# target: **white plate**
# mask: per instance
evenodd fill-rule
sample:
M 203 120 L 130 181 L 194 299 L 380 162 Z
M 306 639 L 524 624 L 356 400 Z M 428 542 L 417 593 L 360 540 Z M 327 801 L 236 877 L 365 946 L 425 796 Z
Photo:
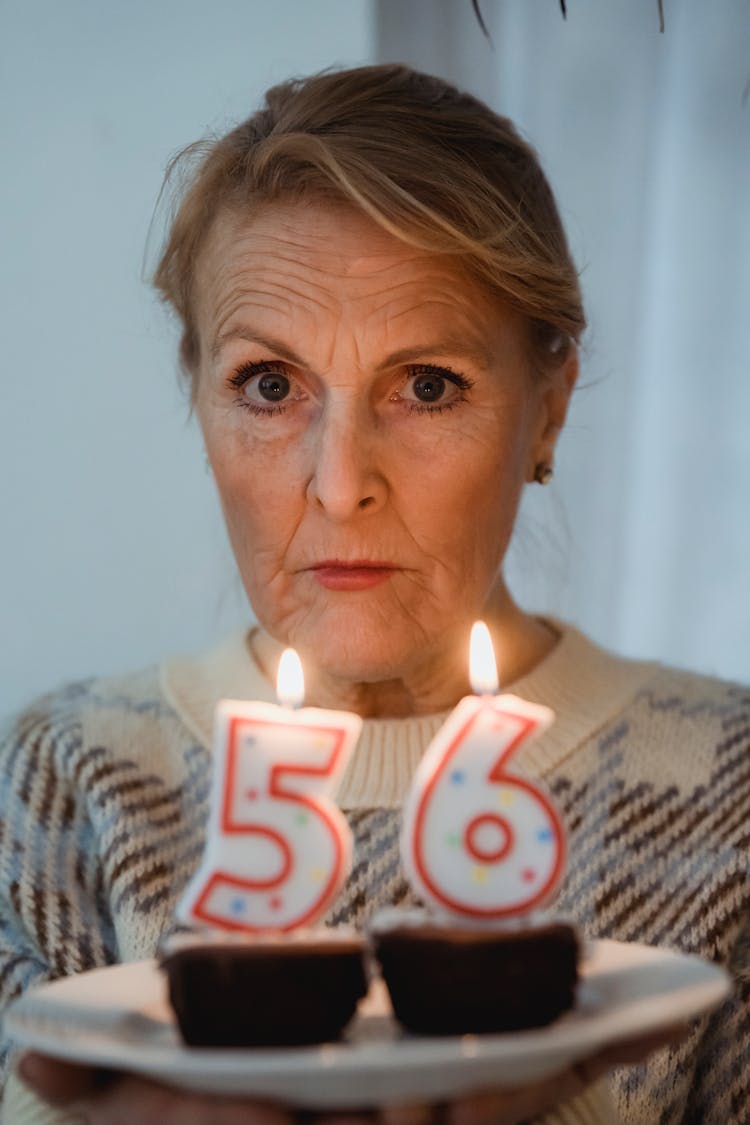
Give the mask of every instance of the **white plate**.
M 494 1035 L 432 1038 L 403 1035 L 392 1019 L 387 995 L 380 981 L 374 982 L 343 1042 L 303 1048 L 204 1049 L 182 1046 L 166 1001 L 164 977 L 153 961 L 124 964 L 50 982 L 31 990 L 10 1007 L 5 1017 L 5 1030 L 17 1043 L 60 1058 L 142 1073 L 186 1089 L 283 1100 L 286 1104 L 316 1108 L 363 1107 L 418 1100 L 436 1101 L 492 1087 L 517 1086 L 552 1075 L 606 1045 L 678 1023 L 716 1007 L 730 991 L 730 978 L 721 968 L 695 957 L 636 944 L 599 941 L 588 946 L 576 1008 L 545 1029 Z

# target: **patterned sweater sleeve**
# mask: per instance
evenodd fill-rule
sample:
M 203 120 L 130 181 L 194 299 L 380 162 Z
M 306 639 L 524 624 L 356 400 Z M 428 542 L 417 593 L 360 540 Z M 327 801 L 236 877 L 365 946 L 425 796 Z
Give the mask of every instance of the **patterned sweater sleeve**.
M 9 725 L 0 738 L 0 1010 L 35 983 L 116 961 L 114 933 L 107 905 L 102 868 L 86 806 L 85 786 L 81 784 L 86 763 L 78 717 L 79 705 L 86 692 L 86 685 L 75 685 L 60 693 L 46 697 Z M 3 1082 L 9 1069 L 12 1047 L 4 1033 L 0 1042 L 0 1061 Z M 4 1101 L 4 1121 L 8 1118 Z
M 750 916 L 745 914 L 743 925 L 733 949 L 728 967 L 734 980 L 734 989 L 728 1001 L 709 1018 L 697 1048 L 691 1086 L 686 1110 L 679 1125 L 701 1125 L 705 1122 L 750 1121 Z

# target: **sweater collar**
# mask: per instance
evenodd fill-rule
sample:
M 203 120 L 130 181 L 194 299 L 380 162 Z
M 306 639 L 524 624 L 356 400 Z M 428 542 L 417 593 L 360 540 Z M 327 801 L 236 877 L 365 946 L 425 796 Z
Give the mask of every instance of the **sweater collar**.
M 560 638 L 548 656 L 534 669 L 506 689 L 524 699 L 551 707 L 557 718 L 551 727 L 520 754 L 519 764 L 532 775 L 543 777 L 558 767 L 623 708 L 644 683 L 654 666 L 617 657 L 594 644 L 575 628 L 550 619 Z M 245 632 L 233 636 L 201 656 L 167 659 L 160 668 L 163 694 L 197 740 L 211 750 L 213 714 L 217 701 L 223 698 L 275 701 L 275 691 L 253 660 Z M 362 734 L 336 795 L 342 808 L 397 807 L 402 803 L 414 772 L 426 746 L 445 720 L 447 712 L 404 719 L 365 719 Z

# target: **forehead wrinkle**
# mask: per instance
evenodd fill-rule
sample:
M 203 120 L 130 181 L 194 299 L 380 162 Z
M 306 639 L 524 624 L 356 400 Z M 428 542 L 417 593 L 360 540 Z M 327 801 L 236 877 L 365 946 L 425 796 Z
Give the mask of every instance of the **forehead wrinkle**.
M 399 299 L 385 301 L 380 307 L 394 322 L 406 317 L 411 317 L 414 321 L 430 322 L 438 321 L 441 326 L 451 323 L 456 323 L 462 331 L 476 332 L 476 325 L 487 326 L 487 311 L 481 308 L 479 302 L 459 299 L 453 294 L 430 293 L 421 295 L 410 292 Z
M 226 325 L 236 316 L 241 316 L 243 312 L 253 313 L 262 310 L 273 317 L 281 316 L 289 322 L 301 314 L 308 314 L 315 309 L 336 314 L 341 311 L 336 299 L 329 295 L 327 303 L 323 296 L 275 282 L 271 279 L 267 284 L 260 287 L 249 285 L 244 281 L 224 297 L 217 299 L 215 309 L 211 318 L 215 323 L 212 332 L 212 353 L 218 349 L 219 339 Z
M 414 263 L 424 261 L 433 266 L 438 256 L 411 246 L 407 243 L 399 243 L 399 262 L 393 263 L 393 237 L 374 226 L 370 233 L 383 238 L 383 246 L 369 252 L 363 250 L 356 256 L 343 253 L 333 245 L 327 232 L 318 232 L 306 212 L 299 227 L 295 221 L 278 213 L 274 220 L 275 226 L 272 232 L 267 232 L 256 222 L 250 230 L 242 216 L 237 217 L 229 230 L 219 231 L 219 240 L 224 232 L 231 237 L 233 245 L 253 244 L 262 252 L 296 261 L 302 261 L 312 269 L 342 278 L 351 277 L 353 273 L 376 274 L 395 268 L 399 270 Z M 320 267 L 315 265 L 315 260 L 322 260 L 324 264 Z M 286 252 L 280 253 L 280 247 Z
M 436 302 L 438 315 L 420 321 L 418 329 L 409 328 L 410 343 L 392 352 L 388 360 L 395 364 L 412 361 L 430 354 L 469 360 L 484 370 L 489 370 L 497 360 L 499 336 L 496 331 L 489 332 L 483 329 L 483 321 L 477 317 L 472 317 L 468 310 L 456 310 L 451 302 L 451 310 L 460 314 L 450 318 L 444 314 L 443 302 Z M 413 316 L 416 308 L 410 307 L 394 313 L 392 319 L 394 325 L 403 317 Z M 422 305 L 419 311 L 424 312 L 426 307 Z
M 217 301 L 216 316 L 226 321 L 222 306 L 228 303 L 236 310 L 246 304 L 254 308 L 261 307 L 274 311 L 284 311 L 288 317 L 301 309 L 305 311 L 309 307 L 336 314 L 340 312 L 340 302 L 334 295 L 319 291 L 315 288 L 287 284 L 284 280 L 270 278 L 261 283 L 244 281 Z
M 407 317 L 416 322 L 432 324 L 437 321 L 441 326 L 456 324 L 463 331 L 475 332 L 477 324 L 484 324 L 485 319 L 475 305 L 463 307 L 452 300 L 447 300 L 426 298 L 413 300 L 391 309 L 388 315 L 395 322 Z M 383 306 L 384 311 L 388 308 L 387 304 Z
M 291 277 L 299 277 L 303 273 L 321 278 L 323 283 L 328 280 L 339 281 L 359 280 L 366 282 L 368 278 L 395 269 L 400 273 L 404 265 L 417 259 L 412 257 L 394 264 L 391 253 L 383 251 L 351 257 L 330 246 L 330 240 L 307 231 L 307 241 L 296 241 L 275 235 L 264 235 L 255 230 L 234 238 L 230 252 L 238 271 L 251 270 L 262 273 L 266 270 L 276 271 L 287 266 Z M 221 247 L 214 246 L 217 255 Z M 222 257 L 221 264 L 227 259 Z
M 343 259 L 344 268 L 340 275 L 348 280 L 355 276 L 358 280 L 381 279 L 383 275 L 394 272 L 399 279 L 394 286 L 413 284 L 416 280 L 421 284 L 426 280 L 422 277 L 413 277 L 403 278 L 404 270 L 426 260 L 425 255 L 416 252 L 408 256 L 400 256 L 394 261 L 393 250 L 383 251 L 368 254 L 362 253 L 355 257 Z
M 207 255 L 202 273 L 209 278 L 207 289 L 216 306 L 220 306 L 226 298 L 224 294 L 236 288 L 245 296 L 252 296 L 257 289 L 278 293 L 283 296 L 287 293 L 295 298 L 322 303 L 313 296 L 316 289 L 326 290 L 325 283 L 332 275 L 313 261 L 301 260 L 300 254 L 287 256 L 274 251 L 270 256 L 253 248 L 242 250 L 242 243 L 234 243 L 226 256 L 220 253 L 222 248 L 218 245 L 213 248 L 214 252 Z M 245 244 L 254 240 L 250 237 L 245 237 Z
M 241 337 L 243 328 L 262 337 L 282 339 L 307 329 L 310 317 L 322 352 L 330 352 L 329 361 L 341 342 L 338 331 L 324 344 L 325 320 L 333 317 L 349 339 L 350 359 L 361 367 L 371 358 L 371 341 L 384 331 L 392 346 L 391 355 L 433 351 L 471 357 L 486 364 L 491 351 L 486 310 L 482 308 L 482 295 L 466 276 L 436 256 L 403 246 L 394 253 L 390 244 L 369 254 L 367 241 L 352 254 L 338 251 L 336 239 L 317 231 L 306 219 L 301 237 L 295 237 L 295 229 L 277 225 L 270 233 L 256 227 L 224 226 L 204 259 L 206 327 L 214 355 L 225 344 L 221 337 L 228 327 Z
M 243 253 L 257 253 L 277 255 L 283 257 L 297 258 L 310 252 L 311 243 L 319 244 L 323 250 L 330 249 L 330 243 L 323 234 L 319 234 L 307 223 L 304 228 L 304 239 L 284 236 L 285 224 L 277 219 L 272 232 L 265 232 L 259 220 L 249 222 L 243 220 L 236 223 L 217 225 L 213 248 L 226 248 L 226 243 L 230 241 L 232 250 L 238 250 Z M 313 253 L 320 252 L 313 249 Z
M 329 276 L 325 271 L 294 259 L 282 259 L 283 265 L 291 268 L 281 269 L 279 260 L 268 262 L 248 260 L 234 260 L 229 265 L 219 269 L 214 276 L 213 288 L 220 293 L 235 287 L 247 295 L 251 295 L 258 289 L 313 301 L 322 304 L 314 295 L 317 291 L 326 292 L 326 287 L 323 283 L 310 279 L 311 275 L 319 274 L 326 280 Z M 335 300 L 335 294 L 328 294 Z
M 394 260 L 391 248 L 353 257 L 332 247 L 328 238 L 306 225 L 303 239 L 287 237 L 276 228 L 273 233 L 241 227 L 233 230 L 221 229 L 207 255 L 208 273 L 214 275 L 214 292 L 238 281 L 244 292 L 251 293 L 246 275 L 253 275 L 270 290 L 280 294 L 285 287 L 294 298 L 308 301 L 314 306 L 338 310 L 343 301 L 389 297 L 413 286 L 443 288 L 452 290 L 456 280 L 455 274 L 433 256 L 415 250 Z M 343 282 L 348 286 L 345 292 L 337 293 Z M 404 278 L 404 270 L 416 275 Z M 228 237 L 232 237 L 231 246 L 226 246 Z M 282 274 L 282 280 L 275 279 L 278 273 Z
M 440 304 L 458 313 L 474 310 L 483 295 L 468 287 L 465 279 L 456 273 L 447 274 L 443 271 L 434 271 L 410 277 L 404 277 L 404 272 L 399 264 L 393 264 L 395 279 L 390 282 L 384 282 L 381 288 L 372 290 L 372 298 L 383 297 L 383 307 L 397 305 L 401 302 L 407 302 L 406 311 L 419 310 L 434 304 Z

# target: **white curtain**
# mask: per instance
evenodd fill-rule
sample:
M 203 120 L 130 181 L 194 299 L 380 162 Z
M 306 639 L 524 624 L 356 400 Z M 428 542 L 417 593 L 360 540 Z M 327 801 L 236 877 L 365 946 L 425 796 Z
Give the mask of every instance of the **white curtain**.
M 378 0 L 377 56 L 442 74 L 513 118 L 538 149 L 556 192 L 582 277 L 590 325 L 584 349 L 582 379 L 551 487 L 529 493 L 508 567 L 522 601 L 574 620 L 601 641 L 619 650 L 750 682 L 750 83 L 750 0 L 664 0 L 665 32 L 659 33 L 658 0 L 568 0 L 566 21 L 556 0 L 482 0 L 481 9 L 493 42 L 484 39 L 467 0 Z

